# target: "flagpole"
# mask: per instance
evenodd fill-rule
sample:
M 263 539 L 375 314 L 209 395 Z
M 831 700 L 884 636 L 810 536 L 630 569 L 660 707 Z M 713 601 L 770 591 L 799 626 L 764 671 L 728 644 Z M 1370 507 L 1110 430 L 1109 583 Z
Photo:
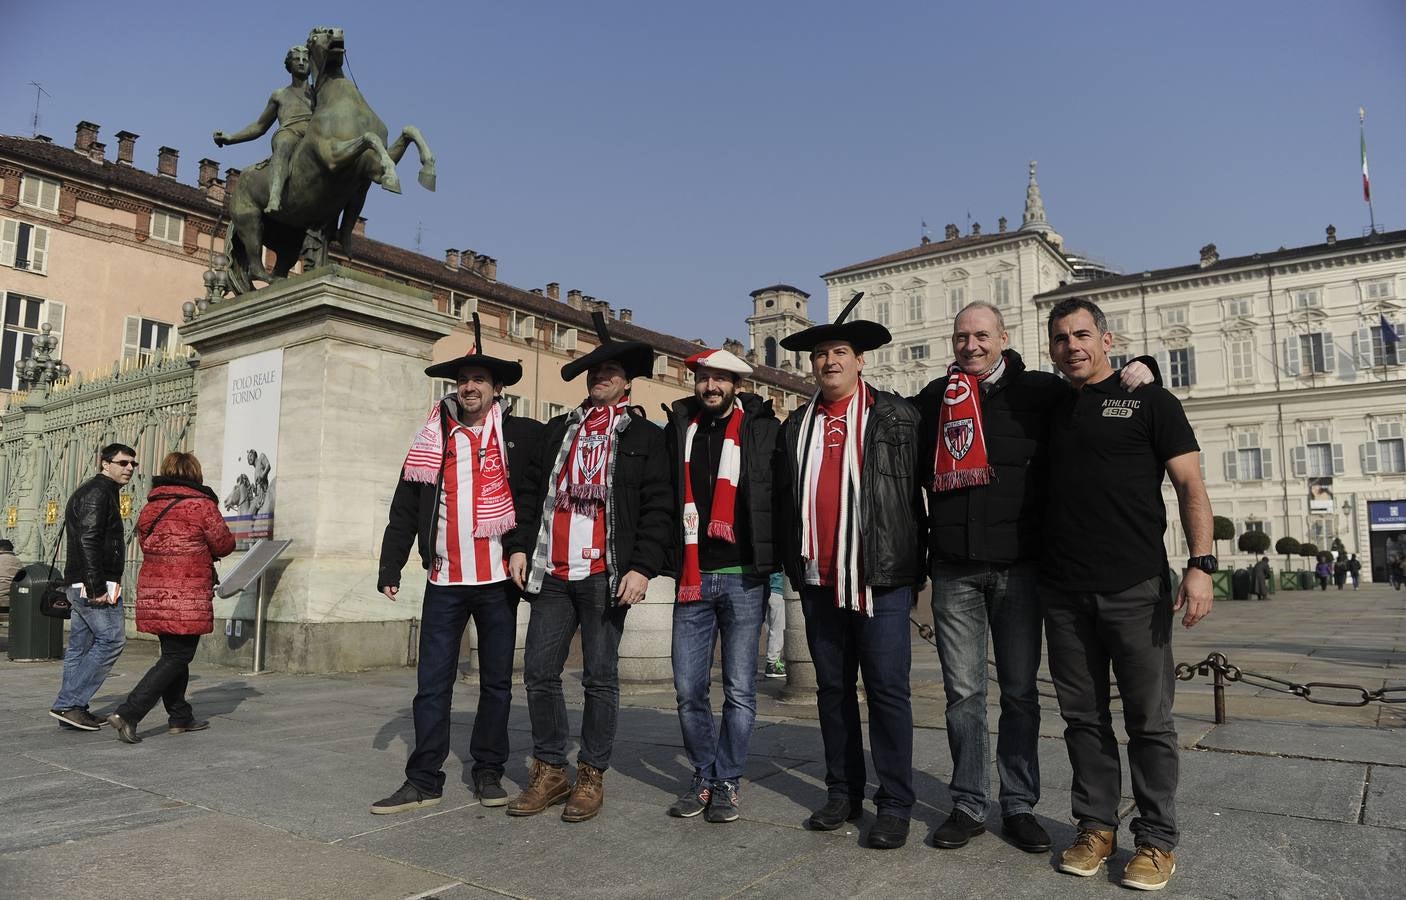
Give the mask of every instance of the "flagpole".
M 1365 138 L 1365 107 L 1359 107 L 1360 139 L 1364 197 L 1369 207 L 1370 234 L 1375 235 L 1376 231 L 1373 205 L 1370 192 L 1370 181 L 1368 173 Z

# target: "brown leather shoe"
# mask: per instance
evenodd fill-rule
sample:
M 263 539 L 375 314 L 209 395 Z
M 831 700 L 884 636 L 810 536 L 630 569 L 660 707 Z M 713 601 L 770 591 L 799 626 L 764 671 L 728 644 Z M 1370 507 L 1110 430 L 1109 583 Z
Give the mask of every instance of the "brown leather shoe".
M 1134 856 L 1126 867 L 1121 883 L 1125 887 L 1143 890 L 1159 890 L 1165 887 L 1176 870 L 1175 857 L 1173 853 L 1145 844 L 1138 844 Z
M 595 817 L 599 812 L 603 802 L 603 771 L 584 763 L 580 763 L 575 787 L 571 792 L 561 817 L 563 822 L 583 822 Z
M 1062 853 L 1058 867 L 1061 872 L 1087 877 L 1096 874 L 1104 863 L 1116 850 L 1116 832 L 1110 831 L 1081 828 L 1074 842 Z
M 517 816 L 526 816 L 538 814 L 550 806 L 565 800 L 572 790 L 572 785 L 567 775 L 565 766 L 551 766 L 533 757 L 530 766 L 530 781 L 528 787 L 509 803 L 506 810 L 508 815 Z

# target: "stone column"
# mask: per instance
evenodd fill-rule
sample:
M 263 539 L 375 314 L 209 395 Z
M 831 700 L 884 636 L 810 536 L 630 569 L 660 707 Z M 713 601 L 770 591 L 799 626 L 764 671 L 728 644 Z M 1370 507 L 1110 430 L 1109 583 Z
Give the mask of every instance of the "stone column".
M 269 572 L 265 664 L 269 670 L 306 673 L 344 671 L 407 663 L 411 620 L 420 616 L 424 579 L 417 553 L 412 549 L 397 603 L 376 591 L 380 541 L 400 467 L 412 437 L 423 423 L 431 399 L 424 371 L 436 341 L 451 333 L 456 320 L 435 310 L 429 293 L 333 264 L 217 304 L 182 329 L 182 339 L 201 354 L 196 374 L 197 410 L 192 442 L 209 484 L 220 485 L 223 467 L 241 448 L 224 447 L 228 363 L 247 355 L 278 348 L 284 350 L 276 480 L 274 537 L 294 542 Z M 253 592 L 215 603 L 218 639 L 221 619 L 242 620 L 243 639 L 202 641 L 202 656 L 217 662 L 246 665 L 252 662 Z M 237 559 L 221 565 L 228 572 Z
M 673 678 L 672 659 L 672 616 L 676 595 L 676 582 L 672 577 L 660 576 L 650 580 L 645 598 L 628 612 L 619 649 L 619 678 L 622 683 L 671 683 Z
M 786 683 L 781 692 L 780 698 L 783 703 L 815 704 L 817 685 L 814 666 L 810 656 L 806 637 L 805 622 L 799 593 L 786 578 L 784 586 L 784 594 L 786 602 L 786 619 L 784 635 L 783 654 L 786 666 Z

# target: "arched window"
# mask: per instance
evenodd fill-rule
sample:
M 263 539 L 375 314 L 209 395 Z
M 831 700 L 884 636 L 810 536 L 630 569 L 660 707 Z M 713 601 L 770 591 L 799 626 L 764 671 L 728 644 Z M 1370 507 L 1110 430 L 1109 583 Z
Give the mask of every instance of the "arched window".
M 764 347 L 765 365 L 772 367 L 776 367 L 778 363 L 778 343 L 774 337 L 766 337 Z

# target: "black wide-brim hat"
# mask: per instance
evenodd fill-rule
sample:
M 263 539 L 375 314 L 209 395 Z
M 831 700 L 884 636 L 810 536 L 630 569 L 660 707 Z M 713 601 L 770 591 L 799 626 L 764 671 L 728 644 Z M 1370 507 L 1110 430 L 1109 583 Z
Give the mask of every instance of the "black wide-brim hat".
M 481 367 L 487 370 L 495 382 L 507 386 L 518 383 L 523 375 L 523 369 L 520 363 L 489 356 L 479 352 L 482 346 L 480 322 L 478 314 L 474 312 L 472 319 L 474 342 L 465 356 L 430 366 L 424 370 L 426 375 L 437 378 L 456 379 L 463 368 L 471 366 Z
M 886 345 L 893 339 L 885 326 L 874 321 L 864 320 L 845 321 L 848 315 L 863 296 L 863 292 L 858 292 L 849 302 L 834 322 L 811 327 L 781 339 L 780 344 L 784 349 L 796 351 L 811 351 L 823 343 L 839 341 L 849 343 L 857 354 Z
M 604 362 L 613 360 L 620 363 L 628 380 L 639 377 L 653 378 L 654 349 L 648 344 L 640 341 L 619 341 L 611 339 L 604 314 L 597 310 L 592 315 L 593 322 L 600 344 L 590 352 L 574 359 L 562 366 L 561 375 L 564 381 L 571 381 L 584 372 Z

